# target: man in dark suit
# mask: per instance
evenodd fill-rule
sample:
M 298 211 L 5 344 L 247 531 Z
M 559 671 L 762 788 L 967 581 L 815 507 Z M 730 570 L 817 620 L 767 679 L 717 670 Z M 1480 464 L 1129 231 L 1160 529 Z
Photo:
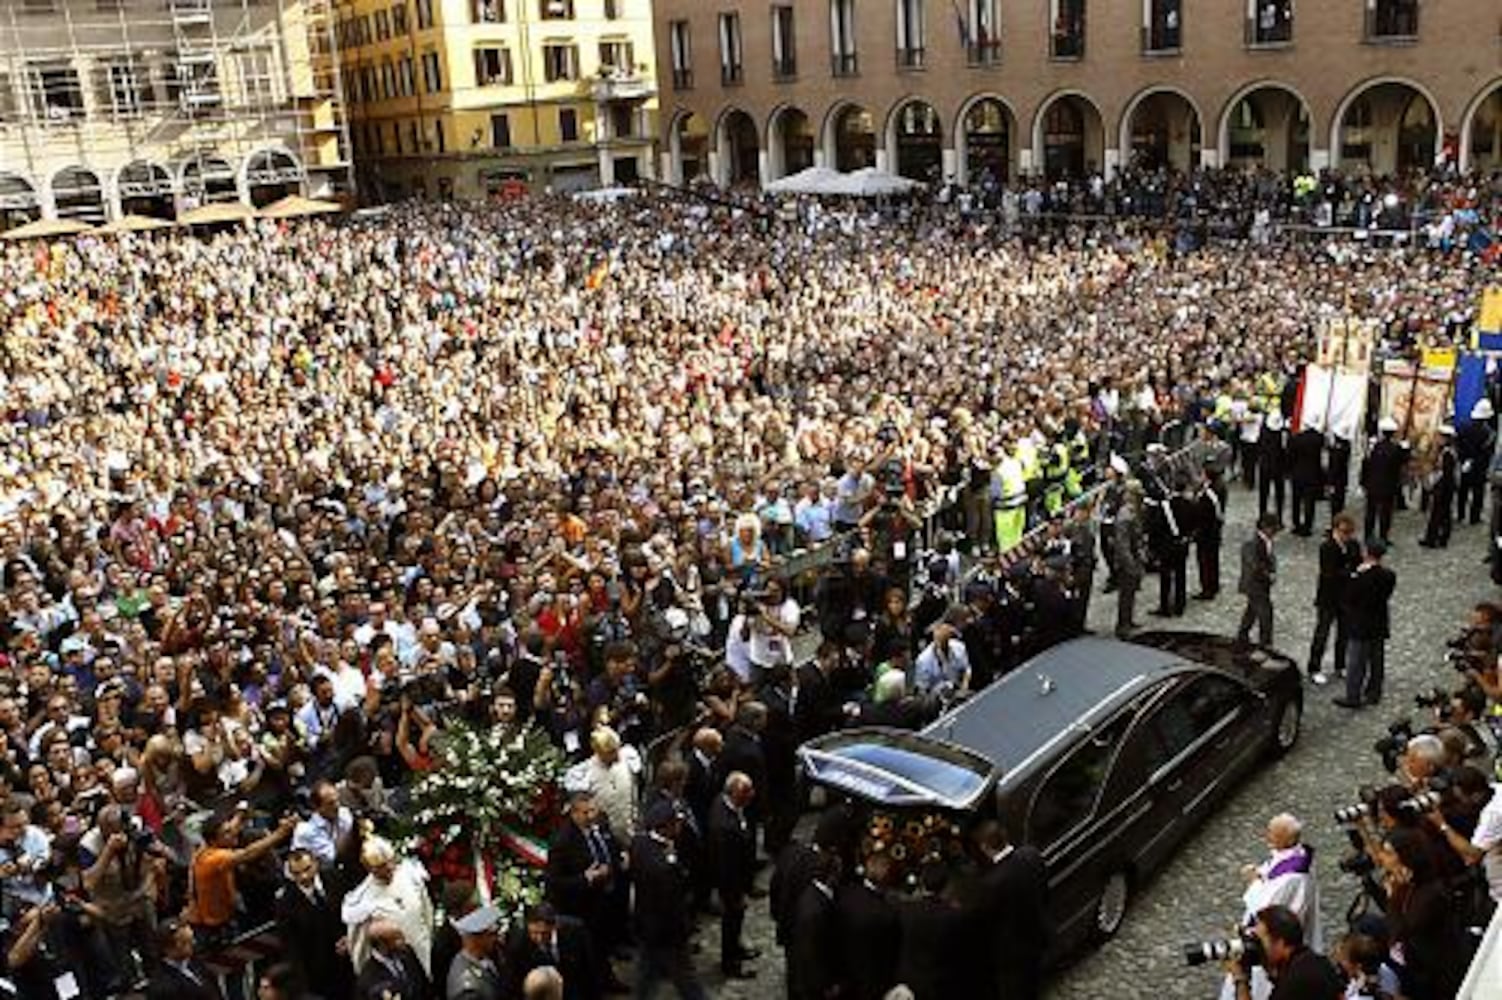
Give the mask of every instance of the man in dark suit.
M 564 1000 L 597 1000 L 601 995 L 598 973 L 599 964 L 594 954 L 588 930 L 576 919 L 559 915 L 553 906 L 544 902 L 528 907 L 525 912 L 524 925 L 514 931 L 506 945 L 506 970 L 515 985 L 509 995 L 520 995 L 520 986 L 529 972 L 537 967 L 550 966 L 562 973 L 565 985 Z
M 636 835 L 631 846 L 631 876 L 635 889 L 635 927 L 640 948 L 637 971 L 636 997 L 649 997 L 658 982 L 665 979 L 672 983 L 683 1000 L 702 1000 L 706 994 L 696 978 L 689 948 L 693 920 L 685 902 L 690 892 L 689 877 L 674 847 L 682 820 L 668 803 L 659 801 L 644 813 L 643 821 L 646 832 Z
M 1273 548 L 1273 540 L 1282 526 L 1277 515 L 1265 514 L 1258 518 L 1256 533 L 1242 545 L 1240 575 L 1238 590 L 1248 599 L 1237 634 L 1236 644 L 1243 649 L 1249 645 L 1251 628 L 1255 622 L 1258 629 L 1258 641 L 1262 646 L 1272 645 L 1274 631 L 1272 593 L 1276 572 L 1276 558 Z
M 422 965 L 414 950 L 406 942 L 399 926 L 390 921 L 378 918 L 371 922 L 368 933 L 371 946 L 370 955 L 356 981 L 353 997 L 357 1000 L 427 1000 L 429 983 Z
M 839 663 L 840 647 L 826 640 L 820 647 L 815 658 L 799 667 L 796 672 L 797 695 L 793 716 L 794 726 L 798 743 L 823 735 L 838 727 L 842 720 L 842 698 L 831 681 L 830 674 Z
M 897 966 L 901 937 L 901 928 L 897 909 L 887 893 L 892 876 L 892 864 L 887 854 L 881 853 L 866 859 L 863 878 L 842 884 L 836 896 L 839 931 L 838 954 L 847 978 L 847 996 L 856 1000 L 882 1000 L 897 982 Z
M 750 777 L 741 772 L 731 772 L 726 779 L 723 793 L 711 807 L 709 818 L 709 852 L 722 907 L 720 953 L 721 970 L 728 978 L 745 979 L 754 978 L 754 972 L 743 968 L 742 962 L 757 958 L 760 953 L 743 945 L 741 939 L 748 896 L 752 888 L 755 869 L 756 849 L 755 828 L 746 814 L 755 794 L 755 787 Z
M 1309 675 L 1316 684 L 1323 685 L 1328 681 L 1321 668 L 1332 624 L 1335 629 L 1335 673 L 1343 677 L 1347 644 L 1347 629 L 1342 608 L 1343 593 L 1349 578 L 1361 561 L 1361 545 L 1355 540 L 1356 524 L 1354 517 L 1345 511 L 1336 516 L 1327 538 L 1321 543 L 1319 551 L 1319 574 L 1315 598 L 1317 618 L 1310 649 L 1308 664 Z
M 1268 414 L 1257 443 L 1259 506 L 1259 518 L 1268 513 L 1271 499 L 1275 505 L 1276 516 L 1281 522 L 1285 501 L 1285 478 L 1287 471 L 1287 446 L 1288 438 L 1282 414 L 1276 411 Z
M 1202 470 L 1201 481 L 1193 502 L 1193 529 L 1199 586 L 1199 592 L 1193 596 L 1198 600 L 1215 600 L 1220 588 L 1220 556 L 1223 538 L 1224 518 L 1224 501 L 1219 487 L 1209 468 Z
M 1379 421 L 1380 439 L 1374 444 L 1364 460 L 1361 471 L 1361 485 L 1366 494 L 1364 537 L 1379 538 L 1390 546 L 1390 531 L 1395 505 L 1401 489 L 1403 471 L 1409 456 L 1408 449 L 1396 441 L 1398 426 L 1395 420 L 1386 416 Z
M 708 812 L 720 786 L 717 761 L 722 751 L 723 741 L 721 733 L 716 729 L 706 726 L 696 731 L 693 736 L 690 750 L 685 757 L 688 770 L 684 791 L 684 797 L 701 831 L 707 828 Z
M 1324 485 L 1323 455 L 1324 449 L 1324 434 L 1314 422 L 1308 422 L 1290 440 L 1288 446 L 1288 467 L 1292 493 L 1293 515 L 1293 534 L 1303 537 L 1312 536 L 1316 505 Z
M 1346 430 L 1341 429 L 1333 432 L 1328 442 L 1328 451 L 1326 481 L 1328 488 L 1332 522 L 1334 517 L 1345 510 L 1348 487 L 1352 446 Z
M 194 932 L 189 924 L 175 920 L 169 922 L 158 932 L 163 963 L 150 980 L 147 992 L 147 1000 L 223 1000 L 215 977 L 205 965 L 194 957 Z
M 722 792 L 726 778 L 735 771 L 745 774 L 759 794 L 765 794 L 768 787 L 768 765 L 766 751 L 763 745 L 763 734 L 767 726 L 768 714 L 764 704 L 757 701 L 743 703 L 738 709 L 735 722 L 725 734 L 722 750 L 717 762 L 716 779 L 717 795 Z M 765 816 L 761 803 L 752 803 L 747 814 L 754 834 Z
M 965 928 L 965 915 L 959 905 L 947 895 L 948 869 L 941 861 L 925 865 L 920 875 L 920 890 L 917 896 L 899 907 L 901 934 L 897 980 L 911 989 L 916 1000 L 944 1000 L 972 995 L 971 988 L 976 980 L 971 964 L 979 958 L 955 946 L 962 941 Z
M 275 908 L 278 936 L 285 949 L 285 958 L 301 971 L 309 992 L 325 998 L 348 997 L 355 978 L 348 952 L 346 928 L 340 917 L 340 901 L 327 890 L 320 873 L 317 858 L 306 849 L 294 849 L 286 861 L 287 882 L 278 890 Z
M 971 938 L 981 954 L 990 957 L 991 974 L 980 994 L 1004 1000 L 1035 1000 L 1042 994 L 1042 960 L 1047 945 L 1048 931 L 1046 914 L 1047 872 L 1043 858 L 1034 846 L 1012 847 L 1002 824 L 988 819 L 975 830 L 974 841 L 981 868 L 974 881 L 971 920 L 978 933 Z
M 547 897 L 560 913 L 582 921 L 590 935 L 599 975 L 606 989 L 620 988 L 608 965 L 610 952 L 622 941 L 625 928 L 620 925 L 620 898 L 626 891 L 620 848 L 592 793 L 578 790 L 570 796 L 568 821 L 562 824 L 551 840 L 545 879 Z
M 1454 503 L 1459 481 L 1459 462 L 1453 427 L 1445 423 L 1439 429 L 1441 447 L 1431 474 L 1429 516 L 1425 533 L 1419 544 L 1424 547 L 1444 548 L 1448 546 L 1454 523 L 1452 507 Z
M 765 669 L 755 697 L 767 708 L 767 721 L 760 740 L 767 771 L 765 785 L 760 787 L 766 801 L 762 836 L 765 850 L 770 857 L 789 841 L 800 812 L 797 797 L 797 749 L 801 741 L 793 712 L 803 709 L 803 693 L 801 689 L 795 694 L 792 668 L 784 663 Z M 838 651 L 838 647 L 829 642 L 830 647 Z
M 1368 539 L 1363 560 L 1345 587 L 1344 604 L 1348 633 L 1345 695 L 1334 700 L 1337 706 L 1353 709 L 1378 703 L 1381 697 L 1385 671 L 1385 644 L 1390 632 L 1389 602 L 1396 585 L 1396 575 L 1381 563 L 1387 548 L 1379 539 Z
M 837 995 L 848 978 L 839 958 L 839 927 L 834 888 L 838 881 L 840 866 L 838 855 L 826 853 L 820 855 L 813 879 L 794 906 L 792 943 L 787 953 L 787 981 L 790 1000 L 830 1000 Z

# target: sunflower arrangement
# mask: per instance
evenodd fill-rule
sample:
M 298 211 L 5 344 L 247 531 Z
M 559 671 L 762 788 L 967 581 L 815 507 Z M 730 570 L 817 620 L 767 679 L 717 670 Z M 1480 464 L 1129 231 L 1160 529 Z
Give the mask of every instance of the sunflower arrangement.
M 902 816 L 883 811 L 875 811 L 869 818 L 859 846 L 861 868 L 873 857 L 883 855 L 890 859 L 900 883 L 909 887 L 916 886 L 919 872 L 924 866 L 936 862 L 952 864 L 963 859 L 964 849 L 961 827 L 955 820 L 939 812 L 932 812 Z

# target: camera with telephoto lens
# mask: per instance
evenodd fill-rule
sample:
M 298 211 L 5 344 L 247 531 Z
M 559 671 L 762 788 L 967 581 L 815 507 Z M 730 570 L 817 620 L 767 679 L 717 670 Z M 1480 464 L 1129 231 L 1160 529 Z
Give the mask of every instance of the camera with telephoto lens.
M 1437 712 L 1439 718 L 1443 721 L 1450 713 L 1453 694 L 1442 687 L 1436 686 L 1428 690 L 1414 695 L 1413 702 L 1417 708 Z
M 1411 719 L 1401 718 L 1394 721 L 1387 726 L 1387 734 L 1373 744 L 1373 750 L 1380 755 L 1385 769 L 1390 773 L 1396 772 L 1402 756 L 1415 733 Z
M 1265 965 L 1265 953 L 1261 941 L 1251 929 L 1246 929 L 1234 937 L 1191 942 L 1183 946 L 1185 964 L 1191 967 L 1234 960 L 1244 969 Z

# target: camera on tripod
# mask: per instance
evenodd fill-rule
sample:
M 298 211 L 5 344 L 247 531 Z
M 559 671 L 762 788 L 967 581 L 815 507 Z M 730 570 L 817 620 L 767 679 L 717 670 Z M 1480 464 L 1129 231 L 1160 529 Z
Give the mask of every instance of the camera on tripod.
M 1265 964 L 1265 953 L 1260 938 L 1250 929 L 1244 929 L 1236 937 L 1189 942 L 1182 947 L 1186 966 L 1194 967 L 1210 963 L 1234 961 L 1247 970 Z

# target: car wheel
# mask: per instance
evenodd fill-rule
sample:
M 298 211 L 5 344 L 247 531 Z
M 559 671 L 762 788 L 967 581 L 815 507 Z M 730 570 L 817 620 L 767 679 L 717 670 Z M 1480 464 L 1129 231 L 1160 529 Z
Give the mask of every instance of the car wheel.
M 1124 921 L 1128 906 L 1131 887 L 1127 870 L 1116 870 L 1108 877 L 1103 887 L 1096 906 L 1094 924 L 1092 929 L 1097 938 L 1103 940 L 1113 937 L 1119 930 Z
M 1279 705 L 1276 712 L 1272 746 L 1273 756 L 1281 756 L 1289 752 L 1296 744 L 1301 733 L 1302 711 L 1301 703 L 1296 699 L 1290 698 Z

